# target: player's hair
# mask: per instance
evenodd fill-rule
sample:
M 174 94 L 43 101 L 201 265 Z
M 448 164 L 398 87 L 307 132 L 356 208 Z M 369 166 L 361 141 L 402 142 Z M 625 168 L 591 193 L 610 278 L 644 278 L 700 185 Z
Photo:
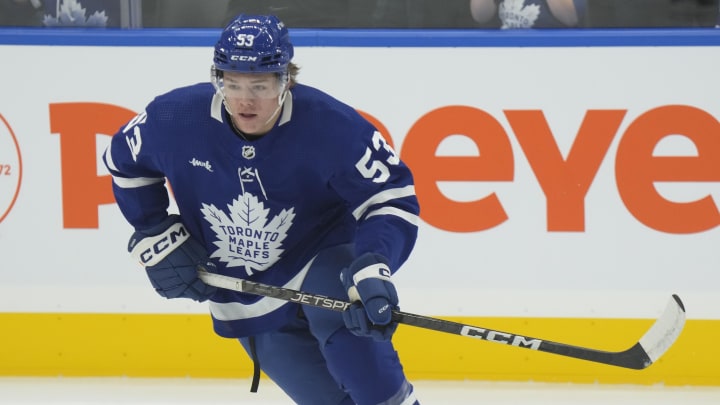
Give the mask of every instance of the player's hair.
M 299 73 L 300 69 L 300 67 L 296 64 L 292 62 L 290 62 L 287 67 L 288 83 L 288 88 L 292 88 L 297 82 L 297 77 Z

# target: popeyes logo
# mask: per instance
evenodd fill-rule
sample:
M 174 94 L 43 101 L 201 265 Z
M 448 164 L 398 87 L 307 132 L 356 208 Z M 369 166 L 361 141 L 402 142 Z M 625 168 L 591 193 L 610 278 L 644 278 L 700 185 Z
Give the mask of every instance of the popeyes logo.
M 8 121 L 0 113 L 0 223 L 8 216 L 16 201 L 20 190 L 22 176 L 22 160 L 17 139 Z
M 567 154 L 561 153 L 542 110 L 506 110 L 502 112 L 511 130 L 506 130 L 496 117 L 480 109 L 468 106 L 444 106 L 424 114 L 408 129 L 399 155 L 413 170 L 423 220 L 436 228 L 453 232 L 487 231 L 508 221 L 508 216 L 499 197 L 494 192 L 472 201 L 456 201 L 447 197 L 439 188 L 438 182 L 512 182 L 515 177 L 515 159 L 526 159 L 546 199 L 546 223 L 548 232 L 581 232 L 585 230 L 586 210 L 585 199 L 592 186 L 601 163 L 607 159 L 614 159 L 614 179 L 620 199 L 627 210 L 637 221 L 657 231 L 676 234 L 686 234 L 710 230 L 720 223 L 719 209 L 710 195 L 690 201 L 671 201 L 655 189 L 655 182 L 720 182 L 720 124 L 716 118 L 702 109 L 685 105 L 665 105 L 648 110 L 636 117 L 627 117 L 627 110 L 587 110 Z M 97 176 L 95 134 L 112 134 L 136 113 L 117 106 L 95 103 L 58 103 L 50 105 L 51 132 L 60 136 L 64 227 L 69 228 L 98 228 L 98 205 L 114 203 L 109 175 Z M 438 156 L 436 152 L 442 140 L 455 135 L 463 135 L 474 142 L 481 154 L 472 156 Z M 670 135 L 679 135 L 690 141 L 698 152 L 692 156 L 655 156 L 654 149 L 661 141 Z M 389 143 L 393 139 L 383 124 L 373 116 L 363 113 L 383 134 Z M 615 156 L 608 156 L 611 143 L 619 137 Z M 520 151 L 514 151 L 510 141 L 513 136 L 520 146 Z M 628 124 L 624 132 L 618 133 L 622 123 Z

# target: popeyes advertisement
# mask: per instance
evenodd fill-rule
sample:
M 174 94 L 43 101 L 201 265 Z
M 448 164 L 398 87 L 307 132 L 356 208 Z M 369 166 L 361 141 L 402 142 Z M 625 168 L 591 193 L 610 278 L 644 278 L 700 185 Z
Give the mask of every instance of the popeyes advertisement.
M 718 56 L 712 47 L 554 48 L 348 48 L 297 47 L 295 61 L 301 66 L 299 81 L 321 89 L 357 108 L 380 130 L 414 172 L 422 220 L 416 251 L 396 276 L 407 310 L 434 315 L 612 316 L 654 317 L 670 293 L 678 293 L 688 305 L 688 317 L 720 319 L 720 121 L 720 84 L 712 80 Z M 129 258 L 125 248 L 131 231 L 114 203 L 110 178 L 100 158 L 112 134 L 156 96 L 173 88 L 208 80 L 212 49 L 193 47 L 154 48 L 150 47 L 2 46 L 0 113 L 0 203 L 1 311 L 204 312 L 204 306 L 186 302 L 169 302 L 154 295 L 141 268 Z M 42 56 L 49 65 L 26 63 L 27 52 Z M 626 313 L 641 295 L 653 300 Z

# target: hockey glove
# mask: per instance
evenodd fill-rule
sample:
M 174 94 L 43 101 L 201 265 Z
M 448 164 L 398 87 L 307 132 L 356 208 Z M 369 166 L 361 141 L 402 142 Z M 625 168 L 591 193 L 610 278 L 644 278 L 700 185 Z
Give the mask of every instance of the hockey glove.
M 392 321 L 392 311 L 398 308 L 398 298 L 396 290 L 390 278 L 391 274 L 387 261 L 381 254 L 367 253 L 356 258 L 350 266 L 341 271 L 341 279 L 350 299 L 353 303 L 347 310 L 342 313 L 346 327 L 354 334 L 358 336 L 371 337 L 378 341 L 388 341 L 397 328 L 397 323 Z
M 197 271 L 202 268 L 210 272 L 216 272 L 216 267 L 210 260 L 204 247 L 191 236 L 181 221 L 179 215 L 171 215 L 155 227 L 142 231 L 136 231 L 132 236 L 129 242 L 128 249 L 132 257 L 139 261 L 145 268 L 148 277 L 152 285 L 158 294 L 166 298 L 189 298 L 202 303 L 209 298 L 216 292 L 218 288 L 207 285 L 198 278 Z

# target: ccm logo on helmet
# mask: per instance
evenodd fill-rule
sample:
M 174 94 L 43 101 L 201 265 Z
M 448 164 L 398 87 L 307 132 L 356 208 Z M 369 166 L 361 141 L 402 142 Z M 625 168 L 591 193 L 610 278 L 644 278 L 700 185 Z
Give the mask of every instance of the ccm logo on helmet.
M 181 223 L 176 223 L 169 228 L 164 232 L 158 235 L 144 238 L 137 243 L 131 250 L 131 256 L 140 262 L 145 266 L 152 266 L 158 263 L 189 238 L 189 233 Z
M 259 59 L 255 56 L 239 55 L 231 55 L 230 60 L 233 61 L 247 61 L 254 62 L 258 60 Z

